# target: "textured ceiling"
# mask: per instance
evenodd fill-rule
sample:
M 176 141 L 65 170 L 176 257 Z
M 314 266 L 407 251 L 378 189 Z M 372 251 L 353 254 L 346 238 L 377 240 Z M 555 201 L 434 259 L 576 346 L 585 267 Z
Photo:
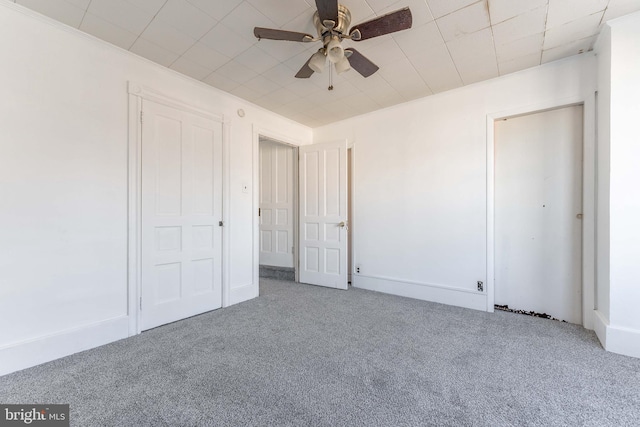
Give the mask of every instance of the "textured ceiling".
M 317 35 L 311 19 L 315 10 L 314 0 L 16 0 L 15 2 L 158 63 L 311 127 L 318 126 L 410 100 L 513 72 L 590 50 L 603 23 L 608 20 L 640 9 L 639 0 L 340 0 L 352 13 L 352 25 L 409 5 L 413 14 L 413 29 L 359 42 L 346 41 L 342 44 L 355 47 L 381 68 L 377 73 L 365 79 L 354 70 L 333 77 L 334 91 L 328 91 L 329 72 L 316 73 L 309 79 L 295 79 L 295 74 L 320 44 L 254 39 L 253 26 L 285 29 Z

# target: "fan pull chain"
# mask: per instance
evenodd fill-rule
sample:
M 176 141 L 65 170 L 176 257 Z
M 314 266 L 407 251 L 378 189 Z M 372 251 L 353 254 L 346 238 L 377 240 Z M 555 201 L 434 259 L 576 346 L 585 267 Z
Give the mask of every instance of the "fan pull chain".
M 329 63 L 329 85 L 328 90 L 331 91 L 334 89 L 333 84 L 333 64 L 331 63 Z

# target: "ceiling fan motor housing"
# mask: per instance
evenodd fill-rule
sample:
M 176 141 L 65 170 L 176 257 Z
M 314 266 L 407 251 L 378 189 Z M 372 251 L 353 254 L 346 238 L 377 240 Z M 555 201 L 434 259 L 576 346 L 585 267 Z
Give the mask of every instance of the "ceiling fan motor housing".
M 338 22 L 331 28 L 325 26 L 323 22 L 321 22 L 317 10 L 312 18 L 318 32 L 319 37 L 322 38 L 325 45 L 330 41 L 330 36 L 337 33 L 343 35 L 347 34 L 348 29 L 351 22 L 351 14 L 347 7 L 338 4 Z

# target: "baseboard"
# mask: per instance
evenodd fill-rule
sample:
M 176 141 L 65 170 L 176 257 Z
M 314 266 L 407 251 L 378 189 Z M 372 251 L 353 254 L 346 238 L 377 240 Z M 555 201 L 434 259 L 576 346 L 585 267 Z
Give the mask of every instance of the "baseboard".
M 230 290 L 229 306 L 243 302 L 254 298 L 258 296 L 258 286 L 251 283 L 249 284 L 229 289 Z
M 640 330 L 626 328 L 615 326 L 611 326 L 607 319 L 597 310 L 594 313 L 594 329 L 598 338 L 603 346 L 605 350 L 615 353 L 636 358 L 640 358 Z
M 401 296 L 434 302 L 450 305 L 479 310 L 486 311 L 487 305 L 487 298 L 485 293 L 470 291 L 466 289 L 406 281 L 402 280 L 370 276 L 366 276 L 354 274 L 351 282 L 353 287 L 386 293 Z
M 38 338 L 10 345 L 0 348 L 0 375 L 4 375 L 57 359 L 66 356 L 113 342 L 128 337 L 129 331 L 129 319 L 127 315 L 102 321 Z

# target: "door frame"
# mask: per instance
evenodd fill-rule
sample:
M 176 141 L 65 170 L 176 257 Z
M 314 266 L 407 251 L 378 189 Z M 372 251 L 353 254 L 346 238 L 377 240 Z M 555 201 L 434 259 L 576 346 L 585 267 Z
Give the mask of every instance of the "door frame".
M 594 329 L 595 279 L 595 226 L 596 202 L 595 169 L 596 160 L 595 143 L 595 93 L 584 97 L 573 97 L 560 99 L 487 114 L 486 119 L 486 249 L 486 285 L 484 291 L 487 301 L 486 312 L 494 312 L 495 290 L 495 206 L 494 202 L 495 190 L 495 145 L 494 122 L 502 119 L 533 114 L 541 112 L 579 105 L 583 106 L 582 178 L 583 182 L 582 207 L 582 312 L 583 326 L 587 329 Z
M 252 201 L 252 211 L 255 216 L 252 222 L 253 230 L 253 252 L 252 256 L 253 274 L 253 283 L 257 283 L 257 291 L 255 296 L 259 295 L 260 235 L 260 228 L 258 212 L 260 204 L 260 176 L 259 145 L 261 136 L 277 143 L 291 147 L 294 150 L 292 158 L 294 164 L 292 169 L 293 177 L 294 209 L 293 207 L 294 217 L 293 231 L 294 247 L 294 261 L 295 281 L 298 282 L 298 261 L 299 257 L 298 238 L 299 211 L 298 204 L 298 183 L 299 181 L 297 149 L 304 144 L 299 140 L 280 133 L 274 130 L 260 126 L 253 125 L 252 161 L 253 165 L 252 188 L 254 189 Z
M 128 81 L 128 103 L 129 107 L 128 128 L 128 208 L 127 231 L 127 291 L 128 297 L 127 310 L 129 321 L 129 336 L 141 334 L 141 326 L 142 264 L 142 184 L 141 180 L 142 162 L 142 140 L 143 100 L 151 101 L 197 115 L 222 124 L 222 219 L 224 224 L 228 224 L 229 170 L 229 122 L 225 120 L 223 115 L 218 115 L 194 106 L 187 101 L 176 99 L 162 92 L 133 81 Z M 227 307 L 229 303 L 230 286 L 228 274 L 229 268 L 228 244 L 229 240 L 229 227 L 222 227 L 222 247 L 221 251 L 222 281 L 222 307 Z

